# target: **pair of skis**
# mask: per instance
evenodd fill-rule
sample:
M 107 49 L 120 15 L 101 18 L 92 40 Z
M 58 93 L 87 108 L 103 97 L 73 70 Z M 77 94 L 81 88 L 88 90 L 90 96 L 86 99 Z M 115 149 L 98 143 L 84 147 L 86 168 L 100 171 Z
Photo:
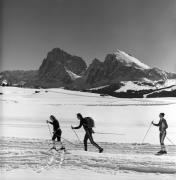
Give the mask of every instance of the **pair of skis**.
M 57 152 L 63 151 L 66 152 L 66 148 L 64 147 L 59 148 L 53 147 L 48 150 L 50 151 L 55 150 Z

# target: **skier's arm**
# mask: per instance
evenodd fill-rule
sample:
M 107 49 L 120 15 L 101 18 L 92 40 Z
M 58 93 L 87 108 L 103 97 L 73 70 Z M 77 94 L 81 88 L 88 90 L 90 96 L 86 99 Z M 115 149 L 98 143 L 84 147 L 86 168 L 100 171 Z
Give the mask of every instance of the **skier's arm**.
M 47 120 L 47 123 L 53 124 L 54 123 Z
M 160 124 L 160 120 L 159 123 L 154 123 L 152 120 L 152 124 L 155 126 L 159 126 Z
M 72 127 L 72 129 L 77 129 L 81 128 L 83 124 L 81 120 L 79 126 L 75 127 Z

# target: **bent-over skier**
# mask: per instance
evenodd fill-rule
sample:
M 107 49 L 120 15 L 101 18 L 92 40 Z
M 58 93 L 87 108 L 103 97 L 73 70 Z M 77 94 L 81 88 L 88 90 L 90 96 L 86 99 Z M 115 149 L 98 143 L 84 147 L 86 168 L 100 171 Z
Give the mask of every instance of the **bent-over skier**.
M 164 143 L 165 138 L 167 133 L 166 130 L 168 127 L 167 121 L 166 121 L 164 117 L 165 115 L 164 113 L 160 113 L 159 115 L 160 121 L 159 119 L 159 123 L 157 123 L 157 124 L 152 121 L 152 123 L 154 126 L 158 126 L 159 128 L 160 133 L 159 136 L 160 141 L 161 149 L 157 154 L 167 154 L 167 153 Z
M 59 121 L 54 117 L 56 116 L 51 115 L 50 118 L 51 121 L 48 121 L 47 119 L 47 123 L 49 123 L 53 125 L 53 136 L 52 137 L 53 145 L 52 149 L 56 149 L 55 141 L 57 138 L 58 143 L 59 141 L 61 145 L 61 148 L 59 149 L 64 150 L 65 148 L 62 144 L 61 140 L 62 130 L 61 131 Z
M 83 117 L 79 112 L 77 115 L 78 120 L 80 120 L 80 122 L 79 126 L 75 127 L 73 127 L 71 126 L 72 129 L 78 129 L 82 127 L 82 125 L 85 131 L 84 143 L 84 150 L 87 151 L 87 143 L 88 139 L 90 140 L 91 144 L 95 146 L 95 147 L 99 149 L 99 153 L 102 153 L 103 152 L 103 148 L 102 148 L 96 143 L 95 142 L 93 138 L 92 133 L 94 133 L 93 128 L 92 130 L 93 125 L 91 125 L 90 120 L 90 118 L 88 117 L 83 118 Z

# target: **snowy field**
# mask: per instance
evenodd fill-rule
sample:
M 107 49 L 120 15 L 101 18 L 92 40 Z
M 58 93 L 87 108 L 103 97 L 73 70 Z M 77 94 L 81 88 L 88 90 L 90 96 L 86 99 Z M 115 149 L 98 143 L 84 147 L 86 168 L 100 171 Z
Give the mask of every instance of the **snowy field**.
M 158 122 L 158 114 L 164 111 L 169 125 L 168 134 L 168 138 L 172 140 L 175 145 L 176 141 L 176 122 L 175 118 L 176 98 L 138 99 L 123 99 L 111 97 L 102 97 L 97 94 L 71 91 L 60 89 L 53 89 L 41 90 L 4 87 L 0 91 L 4 94 L 0 96 L 0 152 L 1 172 L 0 179 L 4 180 L 29 178 L 38 179 L 46 179 L 50 177 L 55 180 L 59 177 L 64 180 L 73 179 L 111 179 L 141 179 L 175 179 L 176 175 L 176 147 L 166 138 L 168 154 L 163 156 L 155 156 L 154 154 L 159 150 L 158 137 L 158 128 L 152 126 L 145 140 L 145 144 L 141 144 L 143 138 L 152 120 Z M 94 132 L 107 133 L 116 133 L 120 135 L 94 133 L 94 138 L 105 150 L 103 154 L 97 154 L 96 149 L 89 144 L 89 153 L 83 151 L 83 144 L 79 143 L 70 127 L 79 123 L 76 118 L 78 111 L 85 116 L 90 116 L 94 118 L 96 127 Z M 68 150 L 66 153 L 60 152 L 49 152 L 48 150 L 51 146 L 50 136 L 46 122 L 51 114 L 55 115 L 59 120 L 63 131 L 64 143 Z M 76 130 L 81 140 L 83 139 L 84 130 Z M 41 91 L 36 94 L 35 91 Z M 67 142 L 70 141 L 75 144 Z

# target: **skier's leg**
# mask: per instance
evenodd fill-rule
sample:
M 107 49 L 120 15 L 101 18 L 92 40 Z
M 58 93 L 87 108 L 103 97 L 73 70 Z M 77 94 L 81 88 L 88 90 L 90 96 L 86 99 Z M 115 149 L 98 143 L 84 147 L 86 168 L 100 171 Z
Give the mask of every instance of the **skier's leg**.
M 162 151 L 166 151 L 165 144 L 164 146 L 164 142 L 166 135 L 166 131 L 162 133 L 161 139 L 161 143 Z
M 92 145 L 93 145 L 100 150 L 103 149 L 96 143 L 95 142 L 93 139 L 92 132 L 88 131 L 88 137 Z
M 61 139 L 62 131 L 61 129 L 58 129 L 57 134 L 57 141 L 60 143 L 61 147 L 60 149 L 62 150 L 66 149 L 65 148 L 62 143 Z
M 160 131 L 159 138 L 161 149 L 159 152 L 163 151 L 162 150 L 162 140 L 161 142 L 162 138 L 162 133 Z
M 56 133 L 54 133 L 52 138 L 53 146 L 54 150 L 56 148 L 55 141 L 55 140 L 57 137 Z
M 57 141 L 60 142 L 61 142 L 61 136 L 62 132 L 61 129 L 58 129 L 56 133 L 57 137 Z
M 88 136 L 87 131 L 84 138 L 84 150 L 87 151 L 87 144 Z

